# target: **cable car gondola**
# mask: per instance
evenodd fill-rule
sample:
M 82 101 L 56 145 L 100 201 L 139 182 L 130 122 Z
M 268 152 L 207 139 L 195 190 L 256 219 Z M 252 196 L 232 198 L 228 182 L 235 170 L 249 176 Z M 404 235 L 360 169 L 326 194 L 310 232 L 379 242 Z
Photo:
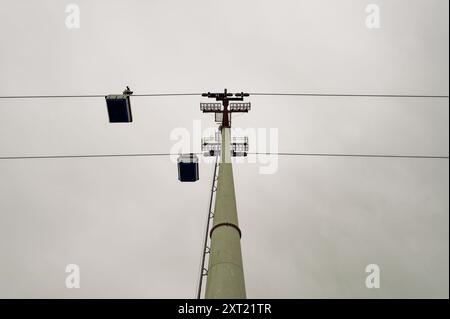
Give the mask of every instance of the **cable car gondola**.
M 178 158 L 178 178 L 180 182 L 194 182 L 199 180 L 199 174 L 198 159 L 197 155 L 192 153 L 187 154 L 181 154 Z

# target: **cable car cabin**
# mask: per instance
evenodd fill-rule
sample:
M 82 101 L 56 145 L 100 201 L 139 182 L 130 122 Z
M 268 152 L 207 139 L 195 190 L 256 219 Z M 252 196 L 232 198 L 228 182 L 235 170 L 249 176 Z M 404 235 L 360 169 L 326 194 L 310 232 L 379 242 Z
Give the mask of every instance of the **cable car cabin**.
M 128 94 L 121 95 L 109 95 L 105 97 L 107 105 L 109 120 L 110 123 L 127 123 L 132 122 L 132 116 L 130 103 L 130 99 Z
M 178 161 L 178 178 L 180 182 L 194 182 L 199 180 L 199 175 L 198 158 L 195 154 L 189 153 L 191 154 L 183 154 L 179 156 Z

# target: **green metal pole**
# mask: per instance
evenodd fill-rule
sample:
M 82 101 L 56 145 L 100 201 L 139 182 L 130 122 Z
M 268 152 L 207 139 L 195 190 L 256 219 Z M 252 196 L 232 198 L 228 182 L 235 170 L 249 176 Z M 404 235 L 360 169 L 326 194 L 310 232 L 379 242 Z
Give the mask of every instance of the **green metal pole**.
M 230 144 L 231 140 L 229 127 L 222 127 L 221 131 L 222 135 L 221 156 L 213 222 L 213 226 L 210 233 L 211 237 L 211 243 L 205 298 L 210 299 L 242 299 L 246 298 L 241 247 L 240 243 L 241 233 L 238 224 L 238 220 L 233 175 L 230 150 Z

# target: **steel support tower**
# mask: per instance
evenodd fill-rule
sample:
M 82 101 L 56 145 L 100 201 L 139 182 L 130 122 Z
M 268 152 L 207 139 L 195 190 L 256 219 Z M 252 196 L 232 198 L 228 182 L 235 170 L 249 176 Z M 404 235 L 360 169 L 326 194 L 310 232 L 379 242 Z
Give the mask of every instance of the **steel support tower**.
M 224 93 L 206 93 L 202 95 L 222 102 L 220 110 L 217 103 L 209 103 L 209 108 L 204 105 L 203 112 L 222 113 L 222 122 L 219 128 L 221 133 L 220 160 L 212 227 L 210 231 L 209 266 L 208 264 L 205 298 L 224 299 L 245 299 L 246 295 L 241 245 L 241 231 L 239 227 L 231 157 L 237 153 L 232 151 L 231 140 L 231 112 L 248 112 L 251 103 L 228 103 L 232 101 L 243 101 L 244 96 L 249 96 L 244 93 L 230 94 L 225 88 Z

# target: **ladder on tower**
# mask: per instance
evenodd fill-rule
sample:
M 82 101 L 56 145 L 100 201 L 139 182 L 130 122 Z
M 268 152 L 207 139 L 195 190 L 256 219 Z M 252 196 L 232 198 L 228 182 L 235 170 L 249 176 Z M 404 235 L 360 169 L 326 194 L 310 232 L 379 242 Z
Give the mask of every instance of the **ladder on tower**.
M 219 162 L 218 157 L 219 159 L 218 152 L 215 157 L 215 161 L 214 168 L 212 183 L 210 194 L 209 208 L 208 209 L 207 220 L 204 241 L 202 254 L 201 259 L 201 264 L 198 284 L 197 291 L 197 299 L 201 299 L 201 294 L 203 283 L 203 278 L 208 275 L 208 269 L 205 264 L 206 264 L 206 257 L 210 252 L 209 239 L 208 241 L 209 236 L 209 232 L 211 221 L 213 220 L 214 214 L 212 207 L 215 196 L 217 190 L 218 174 Z

